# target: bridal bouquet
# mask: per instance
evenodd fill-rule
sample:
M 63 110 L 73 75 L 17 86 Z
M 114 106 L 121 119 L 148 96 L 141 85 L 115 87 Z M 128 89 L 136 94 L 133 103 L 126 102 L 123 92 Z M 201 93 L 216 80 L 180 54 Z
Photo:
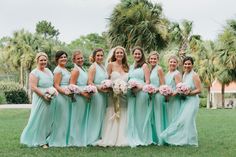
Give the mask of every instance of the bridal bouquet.
M 103 80 L 101 83 L 101 88 L 103 89 L 107 88 L 111 88 L 112 86 L 112 81 L 110 80 Z
M 59 95 L 58 94 L 57 90 L 53 87 L 49 87 L 51 88 L 47 88 L 45 94 L 44 94 L 49 100 L 53 99 L 55 95 Z
M 159 91 L 161 95 L 166 96 L 170 96 L 173 92 L 172 88 L 167 85 L 162 85 L 159 87 Z
M 116 79 L 115 82 L 114 80 L 112 84 L 113 92 L 118 95 L 119 94 L 126 94 L 127 92 L 127 83 L 121 79 Z
M 115 112 L 112 117 L 113 118 L 118 118 L 119 120 L 120 114 L 120 95 L 122 94 L 126 94 L 127 92 L 127 84 L 124 80 L 120 79 L 115 79 L 117 80 L 114 80 L 112 84 L 113 91 L 114 95 L 113 93 L 114 108 L 114 112 Z
M 93 85 L 89 85 L 85 87 L 84 88 L 84 92 L 86 92 L 90 94 L 96 93 L 97 91 L 97 87 Z
M 187 95 L 189 91 L 189 89 L 186 84 L 185 84 L 181 82 L 176 85 L 176 89 L 177 93 L 179 93 L 181 95 Z

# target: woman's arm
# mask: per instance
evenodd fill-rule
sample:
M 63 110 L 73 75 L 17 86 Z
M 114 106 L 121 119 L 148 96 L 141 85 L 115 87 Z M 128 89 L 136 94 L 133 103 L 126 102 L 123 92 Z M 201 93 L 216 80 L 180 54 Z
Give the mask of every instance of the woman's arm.
M 189 95 L 195 95 L 200 93 L 201 91 L 201 82 L 199 76 L 196 74 L 194 74 L 193 77 L 194 84 L 196 88 L 194 90 L 190 91 Z
M 161 85 L 165 84 L 164 72 L 163 72 L 162 68 L 158 68 L 158 71 L 157 71 L 159 78 L 159 84 Z
M 94 64 L 92 65 L 91 65 L 88 71 L 88 83 L 86 84 L 90 85 L 94 85 L 94 83 L 93 83 L 96 71 L 96 68 Z
M 31 90 L 37 94 L 39 96 L 45 99 L 45 100 L 49 101 L 49 99 L 45 96 L 43 92 L 41 92 L 41 91 L 37 86 L 38 82 L 38 78 L 33 74 L 30 74 L 29 79 L 29 83 Z
M 57 90 L 59 92 L 62 94 L 65 94 L 66 96 L 65 91 L 61 86 L 60 88 L 60 83 L 62 78 L 62 74 L 59 72 L 57 73 L 55 73 L 54 76 L 54 86 Z
M 110 79 L 111 76 L 110 76 L 112 72 L 112 63 L 109 63 L 107 67 L 108 78 Z
M 142 68 L 143 68 L 145 80 L 146 84 L 150 84 L 150 71 L 146 63 L 144 64 L 143 64 Z
M 79 76 L 79 71 L 74 69 L 73 69 L 71 73 L 70 84 L 76 84 L 77 80 Z
M 176 85 L 182 81 L 182 78 L 181 73 L 179 73 L 174 76 L 175 83 Z M 175 90 L 172 95 L 173 96 L 177 95 L 177 92 Z

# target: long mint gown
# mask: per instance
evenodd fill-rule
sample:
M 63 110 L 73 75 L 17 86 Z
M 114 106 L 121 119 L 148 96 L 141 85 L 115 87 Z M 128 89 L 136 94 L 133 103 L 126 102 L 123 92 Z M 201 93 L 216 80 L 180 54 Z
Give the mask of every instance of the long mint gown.
M 180 110 L 180 98 L 177 94 L 176 96 L 171 96 L 167 102 L 165 100 L 166 116 L 166 124 L 165 128 L 169 126 L 169 125 L 178 114 Z M 165 81 L 166 85 L 170 86 L 175 92 L 176 88 L 175 76 L 180 73 L 178 72 L 180 71 L 176 70 L 172 72 L 169 71 L 165 76 Z
M 90 145 L 96 144 L 96 140 L 97 142 L 101 137 L 102 126 L 105 114 L 105 112 L 107 104 L 107 93 L 99 92 L 92 95 L 90 103 L 88 105 L 88 111 L 87 130 L 87 144 L 92 144 Z M 103 80 L 108 79 L 108 76 L 106 71 L 104 67 L 99 65 L 95 62 L 96 63 L 93 63 L 96 68 L 96 71 L 93 84 L 94 83 L 96 85 L 100 85 Z
M 62 147 L 69 146 L 70 144 L 70 130 L 71 124 L 70 126 L 71 116 L 72 104 L 71 97 L 68 96 L 63 94 L 59 93 L 56 99 L 56 104 L 54 116 L 54 120 L 52 133 L 49 139 L 49 146 L 58 147 Z M 59 73 L 61 73 L 62 77 L 60 84 L 60 85 L 62 88 L 67 86 L 69 85 L 70 73 L 67 69 L 64 69 L 58 66 L 54 69 L 54 74 Z
M 46 138 L 50 135 L 52 127 L 54 106 L 55 105 L 54 100 L 55 98 L 49 102 L 48 102 L 41 97 L 37 95 L 37 94 L 33 92 L 32 99 L 32 107 L 30 116 L 27 125 L 23 131 L 20 140 L 21 143 L 31 147 L 36 146 L 40 146 L 42 145 L 47 144 Z M 37 69 L 35 69 L 30 73 L 32 74 L 38 79 L 38 83 L 37 86 L 44 94 L 46 91 L 46 89 L 53 86 L 53 76 L 52 72 L 48 69 L 46 67 L 45 72 L 43 72 Z
M 173 145 L 191 145 L 198 146 L 198 142 L 196 125 L 195 121 L 199 106 L 200 101 L 198 95 L 195 95 L 191 96 L 186 96 L 186 98 L 181 101 L 181 106 L 180 111 L 176 118 L 169 126 L 161 135 L 161 136 L 166 143 Z M 184 73 L 183 79 L 183 83 L 185 83 L 192 91 L 196 88 L 194 84 L 193 77 L 194 71 L 189 72 L 191 73 L 185 74 Z
M 152 101 L 150 101 L 150 102 L 152 106 L 152 126 L 153 132 L 152 130 L 153 136 L 153 142 L 162 146 L 163 142 L 160 137 L 161 132 L 164 130 L 165 122 L 165 107 L 163 103 L 164 102 L 164 98 L 159 92 L 153 95 L 152 96 Z M 160 79 L 158 75 L 158 69 L 160 68 L 159 65 L 156 65 L 151 72 L 150 79 L 151 85 L 156 86 L 154 87 L 159 88 L 160 84 Z
M 75 146 L 86 146 L 87 144 L 86 139 L 87 135 L 87 129 L 86 131 L 87 125 L 86 127 L 87 114 L 88 100 L 84 97 L 80 95 L 77 94 L 75 97 L 76 101 L 72 103 L 71 121 L 70 140 L 71 138 L 70 145 Z M 74 70 L 75 70 L 79 71 L 79 75 L 77 79 L 76 85 L 80 87 L 80 89 L 83 89 L 87 84 L 88 76 L 86 71 L 84 70 L 86 69 L 81 68 L 76 65 L 74 66 Z
M 138 91 L 135 95 L 130 92 L 128 98 L 128 141 L 130 146 L 133 147 L 140 145 L 148 145 L 152 143 L 153 142 L 152 138 L 151 117 L 151 112 L 152 108 L 148 101 L 149 97 L 147 93 L 146 93 L 141 90 L 142 91 Z M 142 67 L 134 69 L 134 65 L 133 64 L 130 68 L 129 75 L 129 80 L 134 80 L 144 85 L 145 81 L 144 72 Z

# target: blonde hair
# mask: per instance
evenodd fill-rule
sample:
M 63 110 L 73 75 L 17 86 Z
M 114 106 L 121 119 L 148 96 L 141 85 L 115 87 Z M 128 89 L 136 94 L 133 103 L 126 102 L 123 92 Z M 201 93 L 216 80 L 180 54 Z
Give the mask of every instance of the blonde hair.
M 158 60 L 159 60 L 159 53 L 156 51 L 151 51 L 148 56 L 147 61 L 149 64 L 149 60 L 152 55 L 156 55 Z
M 44 56 L 45 56 L 48 61 L 48 57 L 46 53 L 44 52 L 39 52 L 36 54 L 35 61 L 38 62 L 39 57 Z
M 175 55 L 171 55 L 170 57 L 169 55 L 168 62 L 172 59 L 176 60 L 178 64 L 179 62 L 179 58 Z
M 73 63 L 74 62 L 77 55 L 83 55 L 83 53 L 79 50 L 77 50 L 73 53 L 72 58 Z

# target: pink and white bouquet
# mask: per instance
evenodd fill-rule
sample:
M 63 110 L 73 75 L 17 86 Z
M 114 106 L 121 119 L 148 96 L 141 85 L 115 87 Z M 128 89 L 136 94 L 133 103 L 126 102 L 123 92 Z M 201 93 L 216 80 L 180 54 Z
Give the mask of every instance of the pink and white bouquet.
M 157 92 L 157 88 L 154 86 L 150 84 L 145 84 L 147 85 L 144 85 L 142 89 L 143 91 L 144 92 L 149 94 L 153 94 Z
M 134 80 L 129 80 L 128 83 L 128 88 L 130 89 L 135 88 L 140 86 L 140 83 Z
M 78 94 L 82 91 L 80 89 L 77 85 L 71 84 L 65 88 L 65 94 L 70 96 L 72 100 L 72 102 L 75 102 L 76 101 L 75 96 L 75 94 Z
M 67 95 L 74 94 L 78 94 L 82 91 L 80 89 L 77 85 L 71 84 L 65 88 L 65 94 Z
M 183 83 L 181 82 L 176 85 L 176 90 L 178 94 L 183 95 L 187 95 L 189 91 L 189 89 L 186 84 Z
M 112 86 L 112 81 L 108 79 L 107 80 L 103 80 L 101 83 L 101 87 L 102 89 L 111 88 Z
M 166 96 L 170 96 L 173 92 L 172 88 L 167 85 L 162 85 L 159 87 L 159 91 L 161 95 Z
M 117 80 L 114 80 L 112 84 L 113 92 L 118 95 L 119 94 L 126 94 L 127 92 L 127 84 L 124 80 L 120 79 L 115 79 Z
M 97 87 L 93 85 L 89 85 L 84 87 L 84 92 L 88 92 L 86 93 L 92 94 L 98 92 L 97 89 Z
M 47 88 L 45 94 L 46 97 L 51 100 L 51 98 L 52 100 L 55 95 L 58 95 L 58 91 L 53 87 L 49 87 L 51 88 Z

